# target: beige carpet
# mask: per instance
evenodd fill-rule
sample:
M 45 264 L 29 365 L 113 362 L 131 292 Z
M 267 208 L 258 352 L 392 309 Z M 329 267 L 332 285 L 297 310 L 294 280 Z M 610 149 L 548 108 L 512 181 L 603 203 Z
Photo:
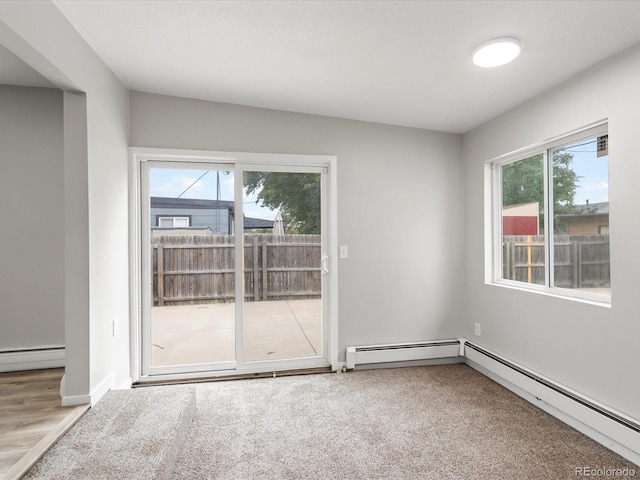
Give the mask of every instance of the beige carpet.
M 362 371 L 341 374 L 328 374 L 208 383 L 193 385 L 197 410 L 183 438 L 179 439 L 169 463 L 160 469 L 164 478 L 185 479 L 541 479 L 576 479 L 576 467 L 631 469 L 640 477 L 640 469 L 464 365 L 453 365 Z M 108 436 L 101 435 L 92 446 L 96 452 L 103 451 L 115 456 L 128 454 L 137 459 L 127 471 L 105 471 L 95 462 L 95 470 L 79 465 L 59 474 L 58 478 L 150 478 L 148 468 L 137 452 L 143 437 L 154 432 L 137 433 L 130 445 L 118 426 L 117 446 L 110 445 Z M 30 478 L 48 478 L 45 466 L 65 464 L 76 447 L 65 438 L 32 470 Z M 88 414 L 78 427 L 99 432 L 110 420 Z M 151 390 L 170 396 L 184 387 L 167 386 L 136 389 L 126 393 L 133 398 Z M 162 410 L 162 404 L 154 392 L 154 418 L 177 417 Z M 85 455 L 91 455 L 86 438 L 82 443 Z

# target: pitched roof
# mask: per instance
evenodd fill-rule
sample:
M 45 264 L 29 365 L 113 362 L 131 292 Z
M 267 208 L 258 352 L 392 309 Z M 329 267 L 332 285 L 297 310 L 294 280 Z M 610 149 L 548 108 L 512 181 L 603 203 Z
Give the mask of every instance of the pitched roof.
M 583 217 L 589 215 L 609 215 L 609 202 L 600 202 L 598 203 L 589 203 L 582 205 L 575 205 L 574 208 L 576 209 L 575 213 L 565 214 L 558 215 L 558 217 L 564 218 L 579 217 Z
M 152 208 L 177 208 L 186 207 L 194 209 L 203 209 L 226 208 L 233 207 L 234 201 L 201 199 L 180 198 L 160 197 L 151 196 L 150 199 L 150 204 Z
M 246 217 L 245 215 L 244 220 L 244 229 L 262 229 L 262 228 L 266 229 L 273 228 L 274 221 L 256 218 Z

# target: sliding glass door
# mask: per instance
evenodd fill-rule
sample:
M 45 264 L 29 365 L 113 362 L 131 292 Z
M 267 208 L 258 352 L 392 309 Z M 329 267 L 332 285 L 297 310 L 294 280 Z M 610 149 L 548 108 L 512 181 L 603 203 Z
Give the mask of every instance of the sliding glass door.
M 273 219 L 266 230 L 245 228 L 243 239 L 245 255 L 245 295 L 243 331 L 244 360 L 248 362 L 278 359 L 316 357 L 322 355 L 322 260 L 323 256 L 322 229 L 321 173 L 313 172 L 269 171 L 245 171 L 243 175 L 243 205 L 247 213 L 245 221 L 260 215 Z
M 234 165 L 186 164 L 167 162 L 147 162 L 144 166 L 143 228 L 147 277 L 143 291 L 147 295 L 144 304 L 146 312 L 143 328 L 143 348 L 146 371 L 172 372 L 231 369 L 235 368 L 235 308 L 236 304 L 234 222 Z
M 326 168 L 318 166 L 205 161 L 163 160 L 142 161 L 140 173 L 141 211 L 140 218 L 142 271 L 142 318 L 141 329 L 142 375 L 175 375 L 212 372 L 253 372 L 329 364 L 325 288 L 328 270 L 326 231 Z

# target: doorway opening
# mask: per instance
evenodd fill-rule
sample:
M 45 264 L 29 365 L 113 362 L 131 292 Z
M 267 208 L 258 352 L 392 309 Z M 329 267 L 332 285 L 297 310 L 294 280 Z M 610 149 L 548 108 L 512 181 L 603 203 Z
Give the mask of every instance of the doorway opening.
M 137 173 L 138 199 L 136 228 L 139 259 L 139 320 L 134 351 L 138 354 L 138 380 L 218 375 L 230 375 L 332 366 L 336 362 L 335 341 L 335 279 L 331 251 L 335 249 L 335 221 L 332 217 L 331 170 L 335 168 L 335 157 L 317 156 L 263 155 L 227 154 L 188 155 L 153 152 L 134 151 L 133 166 Z

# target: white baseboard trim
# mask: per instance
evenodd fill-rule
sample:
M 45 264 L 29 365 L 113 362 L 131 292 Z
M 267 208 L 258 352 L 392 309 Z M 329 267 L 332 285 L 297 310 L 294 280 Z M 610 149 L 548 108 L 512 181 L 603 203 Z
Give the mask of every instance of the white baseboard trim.
M 0 351 L 0 373 L 8 372 L 57 368 L 61 368 L 65 366 L 65 346 L 45 346 L 47 347 L 29 348 L 18 350 L 14 350 Z
M 65 395 L 65 377 L 63 376 L 61 383 L 61 388 L 62 406 L 71 406 L 87 404 L 95 405 L 105 393 L 115 387 L 115 376 L 114 372 L 110 372 L 88 395 L 79 395 L 71 396 Z
M 112 371 L 92 390 L 91 395 L 91 406 L 98 402 L 103 395 L 109 390 L 114 389 L 115 385 L 115 373 Z
M 132 378 L 129 378 L 120 384 L 120 386 L 114 387 L 114 389 L 121 390 L 127 390 L 132 388 L 133 382 Z
M 466 364 L 490 378 L 529 402 L 637 465 L 640 465 L 640 432 L 624 424 L 625 421 L 636 427 L 640 422 L 625 416 L 596 401 L 582 395 L 556 383 L 526 368 L 510 362 L 526 374 L 521 373 L 501 362 L 497 354 L 490 352 L 497 360 L 482 354 L 467 345 L 465 349 Z M 577 397 L 578 401 L 562 393 L 569 392 Z M 607 412 L 611 412 L 611 417 L 607 416 Z
M 79 395 L 77 396 L 62 396 L 61 404 L 63 407 L 83 405 L 91 404 L 91 395 Z

